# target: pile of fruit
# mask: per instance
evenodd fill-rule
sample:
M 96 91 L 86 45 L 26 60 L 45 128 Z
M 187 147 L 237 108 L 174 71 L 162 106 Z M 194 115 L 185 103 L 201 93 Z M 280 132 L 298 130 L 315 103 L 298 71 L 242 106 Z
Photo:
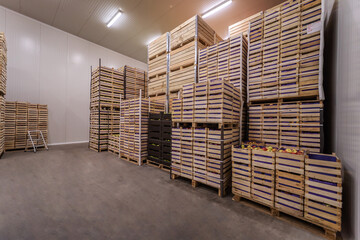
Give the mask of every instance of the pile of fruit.
M 297 149 L 281 148 L 280 149 L 275 147 L 268 146 L 264 146 L 256 142 L 246 142 L 241 145 L 241 149 L 264 150 L 262 151 L 273 152 L 289 153 L 292 154 L 303 155 L 304 153 L 304 151 L 298 150 Z

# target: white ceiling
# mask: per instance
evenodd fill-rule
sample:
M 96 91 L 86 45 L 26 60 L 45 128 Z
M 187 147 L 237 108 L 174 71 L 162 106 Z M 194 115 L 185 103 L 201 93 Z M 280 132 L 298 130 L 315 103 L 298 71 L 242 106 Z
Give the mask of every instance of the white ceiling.
M 194 15 L 202 13 L 224 0 L 0 0 L 0 4 L 5 7 L 52 26 L 128 56 L 147 63 L 147 45 L 151 40 L 164 33 L 171 30 Z M 206 20 L 220 36 L 226 37 L 227 33 L 227 27 L 232 24 L 260 11 L 265 10 L 282 2 L 282 0 L 234 0 L 230 6 L 207 18 Z M 124 13 L 119 19 L 111 28 L 107 28 L 106 24 L 114 15 L 120 8 Z

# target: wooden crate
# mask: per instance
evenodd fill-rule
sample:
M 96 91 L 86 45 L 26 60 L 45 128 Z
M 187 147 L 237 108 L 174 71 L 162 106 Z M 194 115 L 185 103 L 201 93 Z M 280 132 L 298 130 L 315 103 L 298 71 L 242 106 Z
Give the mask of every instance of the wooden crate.
M 115 154 L 119 154 L 119 134 L 111 134 L 110 136 L 109 134 L 108 147 L 108 151 L 113 153 Z
M 334 154 L 332 155 L 314 153 L 310 153 L 306 155 L 305 164 L 305 205 L 304 214 L 305 218 L 334 230 L 341 231 L 341 220 L 342 198 L 342 168 L 341 161 Z
M 232 194 L 239 196 L 244 196 L 251 199 L 252 166 L 251 163 L 251 149 L 240 149 L 242 148 L 232 146 Z
M 322 145 L 323 125 L 323 105 L 322 101 L 305 101 L 300 103 L 300 149 L 315 152 L 321 152 L 323 147 Z
M 300 145 L 300 107 L 300 103 L 298 102 L 285 102 L 280 104 L 280 147 L 287 148 L 292 148 L 299 149 Z

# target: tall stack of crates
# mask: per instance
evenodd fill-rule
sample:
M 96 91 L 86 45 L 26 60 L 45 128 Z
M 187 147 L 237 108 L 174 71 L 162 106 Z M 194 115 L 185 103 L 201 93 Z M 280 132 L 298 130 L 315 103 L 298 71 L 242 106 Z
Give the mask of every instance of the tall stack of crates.
M 171 114 L 164 114 L 164 112 L 158 113 L 151 113 L 150 111 L 149 118 L 149 122 L 148 127 L 149 125 L 148 136 L 148 152 L 147 163 L 149 164 L 156 165 L 162 168 L 170 169 L 171 163 L 171 134 L 172 127 Z
M 222 40 L 208 24 L 199 16 L 195 16 L 193 17 L 177 27 L 170 32 L 170 58 L 169 65 L 170 69 L 168 86 L 169 90 L 169 94 L 178 92 L 186 84 L 199 82 L 197 78 L 198 58 L 198 51 L 216 43 Z
M 239 143 L 240 104 L 241 100 L 240 93 L 240 89 L 235 87 L 230 83 L 226 81 L 210 81 L 194 84 L 189 84 L 184 86 L 182 99 L 174 100 L 173 106 L 172 153 L 172 161 L 171 170 L 173 178 L 181 176 L 192 180 L 194 187 L 198 183 L 202 183 L 218 189 L 219 195 L 223 196 L 231 181 L 231 145 Z
M 249 114 L 249 140 L 260 140 L 271 146 L 308 150 L 318 152 L 322 152 L 322 112 L 323 88 L 322 84 L 323 46 L 323 27 L 324 17 L 323 2 L 315 0 L 289 0 L 261 13 L 249 21 L 248 81 L 248 100 Z M 267 116 L 264 107 L 268 107 L 270 103 L 276 105 L 278 109 L 278 116 Z M 315 117 L 309 117 L 312 110 Z M 256 118 L 262 122 L 256 123 Z M 262 109 L 257 112 L 258 107 Z
M 123 96 L 124 99 L 129 99 L 138 98 L 141 91 L 142 97 L 146 97 L 148 92 L 147 87 L 147 72 L 140 69 L 125 65 L 118 70 L 121 74 L 123 77 L 123 87 L 124 91 Z
M 247 41 L 243 34 L 239 34 L 228 39 L 199 51 L 199 82 L 202 82 L 218 80 L 224 80 L 228 81 L 240 89 L 242 104 L 241 102 L 242 112 L 241 118 L 242 126 L 242 138 L 245 138 L 246 120 L 245 104 L 247 95 L 246 93 L 247 85 L 246 83 L 247 79 Z M 198 95 L 201 92 L 196 91 Z
M 120 120 L 119 143 L 120 141 L 119 158 L 141 165 L 146 161 L 147 155 L 148 131 L 148 120 L 150 112 L 159 113 L 163 111 L 165 107 L 163 103 L 152 102 L 148 99 L 144 99 L 140 97 L 141 98 L 121 101 L 120 108 Z
M 168 70 L 168 66 L 169 60 L 168 62 L 169 46 L 169 33 L 166 33 L 161 36 L 153 41 L 148 45 L 148 95 L 151 99 L 165 104 L 167 99 L 167 88 L 168 74 L 169 74 Z
M 6 92 L 7 72 L 7 48 L 5 35 L 4 33 L 0 33 L 0 157 L 1 157 L 5 150 L 5 98 Z
M 124 97 L 125 92 L 124 83 L 124 77 L 122 72 L 115 69 L 101 66 L 101 62 L 98 68 L 91 72 L 91 78 L 90 111 L 90 122 L 89 145 L 90 149 L 100 152 L 103 151 L 108 150 L 108 142 L 110 134 L 117 134 L 119 133 L 118 129 L 119 123 L 113 120 L 115 116 L 120 116 L 119 107 L 120 103 L 120 99 Z

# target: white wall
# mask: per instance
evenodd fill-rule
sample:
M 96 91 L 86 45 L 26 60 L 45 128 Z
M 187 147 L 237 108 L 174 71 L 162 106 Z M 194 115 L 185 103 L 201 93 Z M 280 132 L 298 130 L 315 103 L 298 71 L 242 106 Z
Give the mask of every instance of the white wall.
M 103 65 L 117 68 L 125 64 L 147 70 L 147 65 L 141 62 L 92 43 L 12 11 L 0 6 L 0 32 L 5 32 L 8 50 L 8 67 L 7 92 L 6 99 L 10 101 L 27 101 L 33 103 L 47 104 L 49 111 L 49 140 L 50 144 L 88 141 L 89 121 L 90 66 L 97 66 L 100 57 Z
M 343 202 L 342 235 L 343 239 L 360 239 L 360 0 L 328 0 L 328 11 L 327 40 L 325 45 L 327 62 L 325 70 L 327 75 L 327 96 L 325 102 L 328 106 L 328 113 L 325 120 L 330 123 L 328 130 L 329 135 L 332 140 L 327 143 L 330 147 L 329 149 L 337 154 L 342 161 L 344 170 L 343 193 Z

